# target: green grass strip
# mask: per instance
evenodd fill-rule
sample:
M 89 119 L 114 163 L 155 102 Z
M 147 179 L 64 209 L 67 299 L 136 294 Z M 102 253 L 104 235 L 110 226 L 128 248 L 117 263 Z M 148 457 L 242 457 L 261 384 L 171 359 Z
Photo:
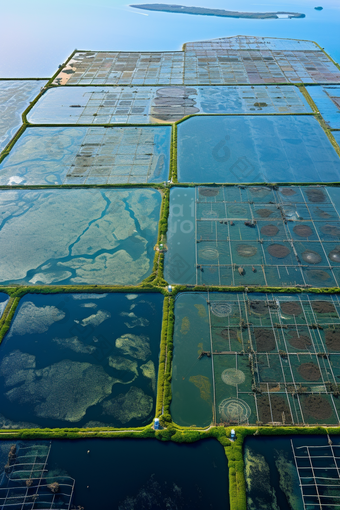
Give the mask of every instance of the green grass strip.
M 163 315 L 161 335 L 160 350 L 159 366 L 158 371 L 157 390 L 157 394 L 155 416 L 157 417 L 161 416 L 163 412 L 164 400 L 164 384 L 166 367 L 165 365 L 166 361 L 167 349 L 167 335 L 168 325 L 169 303 L 169 298 L 165 297 L 163 304 Z
M 173 126 L 172 130 L 171 149 L 170 177 L 170 181 L 174 183 L 177 183 L 177 134 L 177 123 L 174 123 Z
M 26 125 L 24 124 L 20 126 L 20 127 L 14 136 L 6 146 L 0 155 L 0 165 L 6 156 L 7 157 L 14 146 L 26 129 Z
M 49 87 L 57 76 L 60 74 L 69 62 L 74 56 L 78 51 L 76 48 L 70 55 L 67 59 L 57 70 L 49 80 L 46 86 Z
M 12 320 L 20 300 L 20 297 L 10 297 L 9 302 L 7 305 L 2 317 L 0 321 L 0 345 L 10 327 L 11 323 Z

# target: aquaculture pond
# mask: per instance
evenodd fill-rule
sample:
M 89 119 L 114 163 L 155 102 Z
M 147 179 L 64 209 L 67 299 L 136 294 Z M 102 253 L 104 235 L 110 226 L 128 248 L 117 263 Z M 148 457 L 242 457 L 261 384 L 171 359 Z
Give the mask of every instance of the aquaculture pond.
M 168 179 L 170 159 L 170 144 L 171 128 L 163 125 L 158 127 L 115 127 L 111 128 L 95 127 L 91 128 L 83 127 L 45 127 L 27 128 L 9 155 L 0 165 L 0 185 L 79 184 L 110 184 L 160 182 Z
M 331 510 L 340 506 L 339 466 L 340 440 L 338 435 L 318 435 L 295 435 L 271 437 L 267 436 L 247 437 L 244 444 L 245 473 L 247 493 L 247 510 L 256 510 L 260 508 L 264 510 L 303 510 L 307 508 L 314 510 Z
M 89 87 L 76 86 L 68 88 L 60 87 L 47 90 L 42 97 L 29 113 L 27 118 L 30 123 L 45 124 L 115 124 L 119 123 L 126 124 L 146 124 L 150 122 L 149 115 L 151 101 L 155 93 L 155 87 Z
M 2 218 L 0 234 L 0 256 L 1 260 L 0 283 L 39 284 L 138 284 L 151 273 L 157 236 L 161 201 L 161 195 L 158 191 L 149 189 L 121 189 L 71 189 L 55 190 L 51 189 L 35 190 L 0 191 L 0 218 Z
M 21 299 L 10 328 L 0 347 L 1 356 L 0 367 L 0 401 L 1 427 L 6 428 L 45 427 L 85 427 L 102 426 L 131 427 L 144 425 L 150 422 L 154 416 L 163 300 L 162 294 L 128 294 L 115 293 L 111 294 L 64 294 L 46 295 L 28 294 Z
M 40 504 L 46 504 L 37 508 L 65 509 L 72 508 L 83 508 L 87 510 L 108 509 L 125 510 L 160 509 L 184 510 L 193 509 L 201 510 L 222 508 L 229 510 L 228 483 L 228 468 L 223 449 L 216 440 L 208 440 L 193 444 L 162 443 L 156 440 L 103 439 L 73 441 L 69 440 L 0 442 L 0 469 L 2 473 L 0 484 L 0 505 L 7 498 L 6 505 L 2 507 L 17 510 L 24 508 L 33 508 L 36 494 Z M 19 462 L 24 462 L 27 466 L 22 466 Z M 9 466 L 3 469 L 9 460 Z
M 315 294 L 290 295 L 285 294 L 191 292 L 178 294 L 175 305 L 174 355 L 172 379 L 172 397 L 171 412 L 174 421 L 183 426 L 206 426 L 212 423 L 234 425 L 245 423 L 256 424 L 339 424 L 340 404 L 338 396 L 338 388 L 340 376 L 340 302 L 337 295 L 319 296 Z
M 326 123 L 327 126 L 332 129 L 340 129 L 340 85 L 323 85 L 321 86 L 308 86 L 307 90 L 313 100 Z
M 29 105 L 32 100 L 37 96 L 41 89 L 47 82 L 43 80 L 4 80 L 0 82 L 0 110 L 1 114 L 0 119 L 0 153 L 5 148 L 21 125 L 22 123 L 21 115 Z
M 165 255 L 165 279 L 171 283 L 187 284 L 235 286 L 240 285 L 258 285 L 281 286 L 310 285 L 320 287 L 339 286 L 340 276 L 339 268 L 340 260 L 340 188 L 312 186 L 300 187 L 294 186 L 273 188 L 258 186 L 247 187 L 229 186 L 211 187 L 173 188 L 170 193 L 170 210 L 167 240 L 168 251 Z
M 340 72 L 332 62 L 313 41 L 281 40 L 236 36 L 186 43 L 181 52 L 149 53 L 127 52 L 77 52 L 60 72 L 54 81 L 54 85 L 163 85 L 200 84 L 204 85 L 231 84 L 301 83 L 340 82 Z
M 332 182 L 340 180 L 340 162 L 337 154 L 317 120 L 311 116 L 197 116 L 186 120 L 178 125 L 178 182 L 215 183 L 302 182 Z

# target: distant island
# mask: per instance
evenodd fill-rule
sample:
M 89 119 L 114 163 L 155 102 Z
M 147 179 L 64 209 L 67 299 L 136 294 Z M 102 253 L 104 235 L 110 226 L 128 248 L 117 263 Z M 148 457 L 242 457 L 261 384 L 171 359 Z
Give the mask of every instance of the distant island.
M 260 19 L 300 18 L 304 18 L 305 14 L 280 11 L 281 12 L 247 12 L 229 11 L 221 9 L 216 9 L 197 7 L 192 7 L 168 4 L 139 4 L 135 5 L 130 5 L 130 7 L 146 10 L 166 12 L 198 15 L 217 16 L 222 17 L 237 18 Z
M 319 7 L 315 7 L 314 9 L 319 11 L 323 10 L 323 7 L 321 6 L 317 6 Z

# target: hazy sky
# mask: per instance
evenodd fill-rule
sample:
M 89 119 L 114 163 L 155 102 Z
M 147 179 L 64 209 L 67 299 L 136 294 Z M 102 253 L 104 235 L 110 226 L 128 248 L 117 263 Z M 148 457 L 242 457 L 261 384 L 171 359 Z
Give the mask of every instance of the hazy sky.
M 248 20 L 139 11 L 131 8 L 124 0 L 61 0 L 48 2 L 41 0 L 15 0 L 11 2 L 3 2 L 1 8 L 2 27 L 0 33 L 0 77 L 50 77 L 74 49 L 141 51 L 180 50 L 184 42 L 239 34 L 298 38 L 315 40 L 329 52 L 333 58 L 340 62 L 340 0 L 334 0 L 315 0 L 299 0 L 295 1 L 276 0 L 260 3 L 250 0 L 240 0 L 233 2 L 222 0 L 176 0 L 179 5 L 190 5 L 249 11 L 290 11 L 306 13 L 306 18 L 289 20 Z M 324 11 L 314 11 L 316 5 L 323 5 Z M 131 3 L 147 3 L 148 0 L 141 1 L 135 0 Z M 172 4 L 175 0 L 167 0 Z

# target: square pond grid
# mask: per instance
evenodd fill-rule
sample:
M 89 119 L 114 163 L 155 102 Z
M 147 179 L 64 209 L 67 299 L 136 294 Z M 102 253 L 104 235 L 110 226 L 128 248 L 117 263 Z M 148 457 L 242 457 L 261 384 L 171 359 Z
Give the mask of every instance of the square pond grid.
M 177 176 L 179 182 L 198 183 L 259 183 L 340 182 L 340 163 L 339 156 L 318 121 L 312 115 L 222 115 L 212 116 L 206 115 L 192 117 L 179 124 L 177 130 Z
M 163 126 L 154 127 L 150 126 L 142 127 L 76 127 L 31 127 L 27 128 L 10 153 L 0 165 L 0 185 L 83 184 L 108 184 L 162 182 L 168 179 L 170 163 L 170 149 L 171 127 Z
M 54 80 L 54 85 L 123 85 L 212 84 L 253 83 L 257 84 L 272 83 L 321 83 L 340 82 L 340 72 L 330 59 L 312 42 L 304 41 L 269 40 L 265 43 L 256 41 L 252 38 L 244 38 L 240 45 L 238 38 L 234 38 L 234 43 L 210 41 L 186 44 L 184 52 L 152 53 L 92 52 L 79 52 L 74 55 Z
M 0 80 L 0 154 L 13 137 L 16 132 L 22 124 L 21 116 L 32 100 L 37 96 L 41 89 L 47 82 L 43 80 Z
M 218 50 L 225 49 L 248 50 L 270 50 L 293 51 L 305 50 L 306 51 L 320 51 L 320 49 L 313 41 L 292 39 L 276 38 L 252 36 L 233 36 L 229 37 L 216 38 L 209 40 L 191 42 L 185 43 L 185 51 L 192 50 Z
M 217 187 L 173 188 L 170 194 L 170 211 L 165 260 L 165 278 L 173 284 L 232 286 L 242 285 L 275 286 L 279 287 L 294 286 L 338 287 L 340 282 L 340 189 L 328 187 L 281 187 L 276 190 L 266 187 Z
M 328 57 L 322 51 L 297 51 L 243 50 L 194 48 L 196 49 L 186 51 L 184 69 L 184 84 L 242 84 L 249 83 L 253 84 L 284 83 L 340 83 L 340 71 Z
M 333 510 L 340 507 L 340 445 L 336 443 L 339 438 L 327 436 L 327 444 L 313 444 L 306 435 L 304 446 L 297 446 L 292 439 L 290 440 L 295 464 L 298 475 L 304 510 Z
M 103 124 L 107 123 L 136 124 L 171 122 L 177 121 L 188 115 L 200 114 L 225 113 L 311 113 L 312 111 L 306 100 L 298 88 L 294 86 L 246 86 L 213 86 L 189 87 L 181 86 L 155 87 L 70 87 L 52 88 L 46 92 L 28 115 L 29 122 L 40 124 Z
M 127 52 L 77 52 L 53 81 L 54 85 L 84 85 L 107 84 L 117 85 L 124 84 L 138 85 L 157 84 L 183 84 L 183 72 L 184 52 L 149 53 Z
M 327 126 L 331 129 L 340 129 L 340 86 L 334 85 L 325 85 L 323 86 L 310 86 L 306 87 L 307 91 L 316 105 L 324 120 Z
M 212 422 L 233 425 L 245 423 L 254 424 L 293 425 L 340 424 L 340 302 L 338 296 L 268 294 L 212 293 L 193 293 L 187 297 L 182 293 L 176 298 L 175 313 L 173 400 L 173 420 L 182 425 L 186 414 L 186 424 L 190 423 L 187 410 L 183 411 L 177 404 L 176 399 L 189 408 L 194 405 L 206 409 L 204 418 Z M 207 426 L 202 416 L 203 423 L 195 422 L 196 426 Z

